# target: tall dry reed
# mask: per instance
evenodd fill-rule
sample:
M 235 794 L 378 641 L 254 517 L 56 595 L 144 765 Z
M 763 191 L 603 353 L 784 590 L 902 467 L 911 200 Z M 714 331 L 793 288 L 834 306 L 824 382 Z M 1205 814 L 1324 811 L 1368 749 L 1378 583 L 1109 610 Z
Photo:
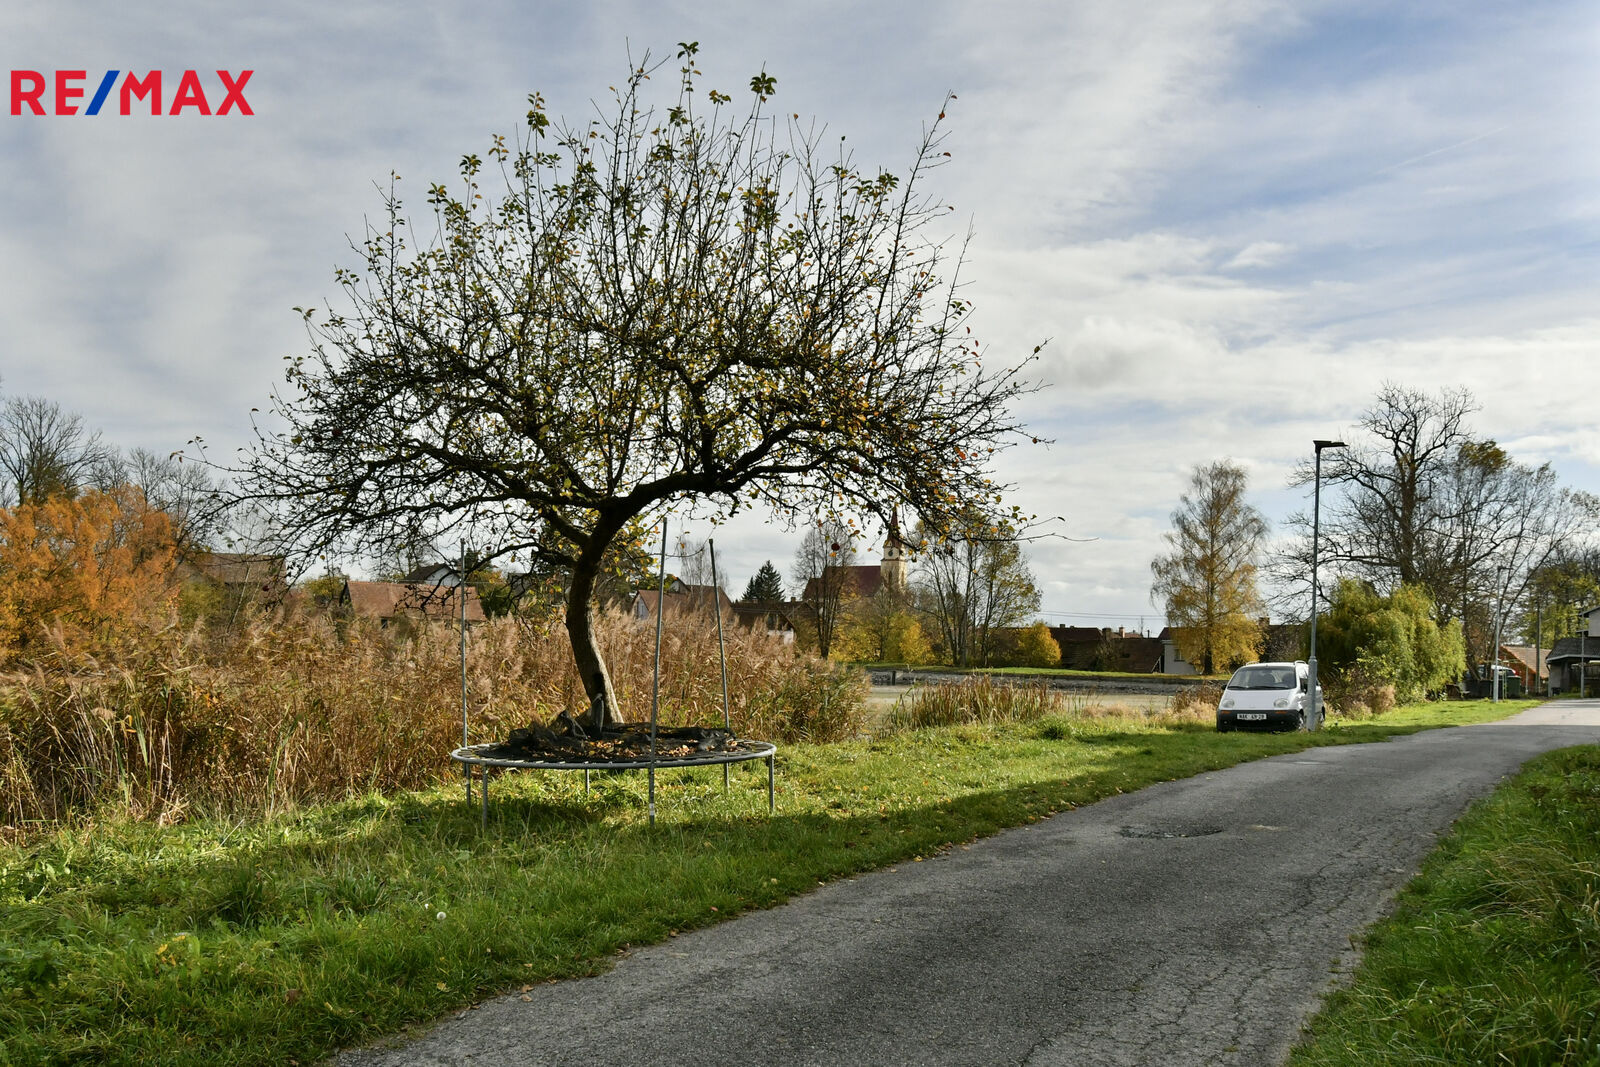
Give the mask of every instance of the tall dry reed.
M 897 707 L 890 724 L 902 728 L 914 728 L 971 723 L 1030 722 L 1048 715 L 1067 713 L 1069 705 L 1063 694 L 1042 683 L 1016 683 L 996 681 L 986 674 L 955 682 L 937 684 L 916 689 Z
M 364 792 L 422 787 L 451 771 L 447 753 L 462 742 L 462 700 L 458 634 L 446 628 L 428 628 L 404 637 L 357 620 L 339 621 L 307 610 L 258 615 L 227 636 L 172 628 L 142 637 L 111 661 L 60 649 L 0 679 L 0 826 L 18 829 L 107 809 L 139 819 L 176 820 L 191 810 L 249 812 Z M 740 736 L 777 740 L 826 740 L 854 734 L 863 723 L 864 678 L 755 634 L 730 628 L 726 636 L 731 718 Z M 466 670 L 468 734 L 473 743 L 503 738 L 511 728 L 586 704 L 563 629 L 500 619 L 481 625 L 469 633 Z M 722 703 L 715 631 L 706 618 L 673 619 L 663 638 L 659 718 L 665 724 L 722 722 Z M 619 613 L 605 616 L 598 625 L 624 716 L 643 720 L 651 711 L 654 630 Z

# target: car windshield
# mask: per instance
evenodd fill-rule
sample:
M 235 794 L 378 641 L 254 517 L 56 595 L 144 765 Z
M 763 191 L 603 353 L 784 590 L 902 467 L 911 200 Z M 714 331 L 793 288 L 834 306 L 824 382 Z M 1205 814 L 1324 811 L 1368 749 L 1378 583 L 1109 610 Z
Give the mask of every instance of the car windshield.
M 1274 667 L 1258 665 L 1241 668 L 1232 676 L 1226 688 L 1233 689 L 1291 689 L 1295 687 L 1295 672 L 1292 666 Z

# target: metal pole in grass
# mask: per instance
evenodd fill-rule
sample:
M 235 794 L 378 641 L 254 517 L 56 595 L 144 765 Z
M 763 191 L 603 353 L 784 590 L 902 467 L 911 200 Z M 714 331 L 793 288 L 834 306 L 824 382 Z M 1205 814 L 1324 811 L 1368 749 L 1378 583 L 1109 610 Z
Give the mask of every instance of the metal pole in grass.
M 1542 648 L 1542 592 L 1536 600 L 1536 627 L 1535 660 L 1534 671 L 1531 680 L 1534 694 L 1538 694 L 1540 681 L 1545 675 L 1542 664 L 1545 660 Z M 1546 680 L 1544 695 L 1548 696 L 1548 681 Z
M 469 746 L 468 729 L 468 710 L 466 656 L 466 631 L 465 580 L 468 550 L 465 540 L 461 544 L 459 582 L 457 593 L 460 600 L 460 638 L 459 643 L 461 690 L 462 739 L 462 748 Z M 466 798 L 469 805 L 472 800 L 472 777 L 471 764 L 463 763 L 466 788 Z M 483 786 L 486 803 L 487 768 L 485 768 Z
M 656 612 L 657 618 L 655 641 L 650 731 L 649 797 L 649 824 L 653 826 L 655 819 L 655 779 L 657 752 L 657 733 L 659 698 L 659 682 L 662 635 L 665 610 L 665 567 L 667 555 L 668 522 L 665 516 L 662 521 L 662 539 Z
M 1494 627 L 1494 645 L 1492 661 L 1492 702 L 1499 702 L 1501 694 L 1500 673 L 1500 638 L 1501 616 L 1503 608 L 1503 593 L 1505 573 L 1504 565 L 1496 567 L 1496 596 Z
M 708 539 L 708 548 L 710 559 L 712 578 L 712 593 L 715 609 L 718 642 L 725 729 L 731 733 L 731 725 L 722 617 L 720 610 L 720 589 L 718 580 L 714 544 L 714 539 Z M 723 763 L 725 793 L 729 788 L 729 764 Z

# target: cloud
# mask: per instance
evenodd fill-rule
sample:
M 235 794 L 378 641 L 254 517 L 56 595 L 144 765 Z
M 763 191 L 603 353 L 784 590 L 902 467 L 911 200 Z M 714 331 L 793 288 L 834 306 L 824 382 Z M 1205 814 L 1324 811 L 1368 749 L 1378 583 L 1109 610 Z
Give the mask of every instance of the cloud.
M 1191 466 L 1227 455 L 1248 466 L 1253 491 L 1274 517 L 1299 505 L 1282 480 L 1314 438 L 1348 433 L 1383 380 L 1424 388 L 1463 383 L 1484 402 L 1474 424 L 1528 462 L 1550 460 L 1573 485 L 1600 489 L 1600 442 L 1578 397 L 1600 339 L 1593 298 L 1600 257 L 1600 146 L 1587 121 L 1600 86 L 1589 6 L 1575 1 L 1499 9 L 1262 0 L 887 3 L 864 9 L 835 0 L 761 9 L 731 2 L 492 5 L 452 11 L 418 3 L 287 4 L 240 11 L 195 2 L 109 8 L 66 0 L 0 14 L 13 67 L 253 67 L 248 122 L 0 122 L 0 389 L 49 395 L 125 444 L 164 448 L 202 431 L 226 454 L 248 434 L 247 416 L 307 342 L 290 308 L 334 293 L 330 273 L 380 202 L 371 184 L 398 170 L 409 205 L 494 132 L 513 132 L 534 88 L 574 120 L 620 75 L 626 47 L 666 54 L 681 40 L 700 40 L 704 85 L 736 93 L 763 63 L 779 78 L 778 104 L 846 135 L 861 164 L 900 167 L 949 88 L 948 160 L 928 186 L 956 206 L 952 229 L 976 229 L 966 268 L 975 327 L 995 362 L 1016 361 L 1050 338 L 1033 371 L 1050 385 L 1018 408 L 1055 446 L 1007 452 L 1000 465 L 1027 511 L 1067 517 L 1066 530 L 1093 543 L 1043 542 L 1032 551 L 1052 611 L 1147 611 L 1148 567 Z M 769 557 L 784 570 L 799 537 L 754 516 L 717 535 L 738 581 Z
M 1226 270 L 1240 270 L 1274 266 L 1282 262 L 1293 250 L 1292 246 L 1274 241 L 1255 241 L 1242 249 L 1227 262 Z
M 1226 358 L 1227 353 L 1216 337 L 1193 325 L 1168 319 L 1148 318 L 1136 320 L 1090 315 L 1062 350 L 1059 370 L 1052 377 L 1065 387 L 1080 386 L 1095 390 L 1114 383 L 1125 390 L 1145 391 L 1152 376 L 1175 376 L 1186 379 L 1205 373 L 1206 368 Z

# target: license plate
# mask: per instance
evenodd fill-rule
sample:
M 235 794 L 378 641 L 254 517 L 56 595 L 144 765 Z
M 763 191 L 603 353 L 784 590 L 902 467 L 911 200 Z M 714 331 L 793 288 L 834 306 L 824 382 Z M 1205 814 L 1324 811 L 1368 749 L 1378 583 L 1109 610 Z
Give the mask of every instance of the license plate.
M 1267 717 L 1266 713 L 1262 712 L 1242 712 L 1236 714 L 1235 718 L 1239 720 L 1259 720 L 1264 721 Z

